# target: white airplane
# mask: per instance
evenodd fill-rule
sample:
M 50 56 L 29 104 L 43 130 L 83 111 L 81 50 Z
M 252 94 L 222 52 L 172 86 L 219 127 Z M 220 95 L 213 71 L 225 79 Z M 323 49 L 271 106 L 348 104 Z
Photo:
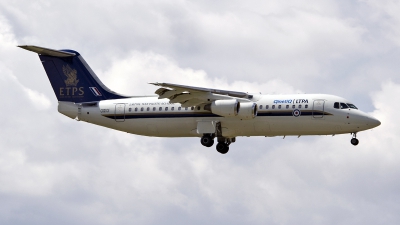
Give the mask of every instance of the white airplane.
M 161 87 L 155 91 L 155 96 L 124 96 L 116 93 L 107 88 L 98 78 L 78 52 L 71 50 L 56 50 L 30 45 L 17 46 L 38 53 L 58 100 L 58 111 L 70 118 L 138 135 L 162 137 L 201 137 L 200 142 L 207 147 L 212 147 L 216 138 L 218 143 L 216 147 L 217 151 L 225 155 L 229 150 L 229 145 L 236 141 L 236 136 L 284 136 L 321 135 L 352 134 L 351 144 L 358 145 L 357 133 L 381 125 L 380 121 L 359 110 L 356 106 L 346 99 L 337 96 L 324 94 L 265 95 L 190 86 L 166 83 L 150 83 Z

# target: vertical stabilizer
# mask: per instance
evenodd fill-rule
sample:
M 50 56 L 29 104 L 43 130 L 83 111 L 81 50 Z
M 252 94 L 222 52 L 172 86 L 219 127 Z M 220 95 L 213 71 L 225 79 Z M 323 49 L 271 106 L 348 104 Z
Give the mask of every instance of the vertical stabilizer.
M 65 101 L 78 103 L 83 102 L 92 102 L 109 99 L 127 98 L 128 97 L 116 93 L 107 88 L 98 78 L 78 52 L 71 50 L 56 50 L 35 46 L 25 45 L 23 46 L 17 46 L 24 49 L 38 53 L 41 61 L 50 81 L 58 101 Z

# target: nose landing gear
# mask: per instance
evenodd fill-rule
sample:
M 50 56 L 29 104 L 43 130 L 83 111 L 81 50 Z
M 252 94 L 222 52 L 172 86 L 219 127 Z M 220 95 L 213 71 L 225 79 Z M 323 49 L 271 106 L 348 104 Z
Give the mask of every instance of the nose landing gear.
M 351 140 L 351 144 L 355 146 L 357 146 L 359 143 L 359 141 L 356 137 L 356 133 L 352 133 L 353 137 Z

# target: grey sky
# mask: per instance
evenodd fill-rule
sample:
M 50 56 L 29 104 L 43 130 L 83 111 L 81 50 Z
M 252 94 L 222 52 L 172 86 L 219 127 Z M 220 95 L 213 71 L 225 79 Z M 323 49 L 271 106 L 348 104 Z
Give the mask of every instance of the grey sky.
M 0 141 L 0 224 L 261 224 L 399 224 L 400 198 L 400 134 L 397 98 L 400 94 L 400 49 L 400 3 L 396 1 L 313 1 L 137 1 L 8 1 L 0 0 L 0 90 L 2 103 Z M 58 113 L 56 99 L 37 55 L 17 48 L 18 44 L 31 44 L 58 49 L 73 49 L 78 51 L 107 86 L 120 93 L 134 95 L 152 94 L 157 89 L 146 82 L 168 82 L 241 91 L 269 93 L 324 93 L 338 95 L 349 99 L 362 110 L 369 112 L 382 122 L 381 127 L 358 134 L 360 145 L 355 147 L 350 144 L 350 135 L 281 138 L 240 137 L 227 155 L 221 155 L 214 150 L 202 147 L 198 138 L 152 138 L 132 135 L 72 120 Z

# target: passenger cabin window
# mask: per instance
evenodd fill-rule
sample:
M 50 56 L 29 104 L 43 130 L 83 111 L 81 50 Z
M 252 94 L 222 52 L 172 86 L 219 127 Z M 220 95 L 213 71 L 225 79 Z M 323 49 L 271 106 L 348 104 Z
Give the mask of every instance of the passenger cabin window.
M 266 109 L 269 109 L 269 105 L 266 105 Z
M 153 107 L 153 111 L 156 111 L 156 107 Z
M 305 108 L 308 108 L 308 105 L 306 103 Z
M 264 106 L 260 105 L 259 109 L 262 109 L 263 107 Z
M 289 105 L 286 105 L 286 109 L 289 109 Z
M 339 109 L 340 107 L 339 106 L 339 102 L 335 102 L 334 104 L 334 108 Z
M 165 107 L 165 111 L 168 111 L 168 107 Z
M 135 108 L 134 112 L 135 110 L 135 112 L 138 111 L 138 108 Z
M 181 107 L 178 107 L 178 110 L 181 110 Z
M 292 109 L 295 109 L 295 105 L 292 105 Z
M 345 109 L 350 108 L 346 105 L 348 104 L 342 103 L 340 103 L 340 107 L 341 109 Z
M 275 105 L 272 105 L 272 109 L 275 109 Z
M 302 105 L 299 105 L 298 108 L 302 108 Z
M 133 111 L 132 110 L 132 108 L 129 108 L 129 112 Z
M 174 107 L 171 107 L 171 111 L 175 110 L 174 109 Z
M 141 110 L 142 111 L 145 109 L 142 107 Z
M 159 107 L 159 111 L 162 111 L 162 107 Z
M 188 110 L 188 107 L 185 107 L 185 110 Z
M 147 107 L 147 111 L 150 111 L 150 107 Z
M 281 105 L 280 106 L 279 104 L 278 109 L 281 109 Z
M 191 110 L 194 110 L 194 107 L 192 105 Z

